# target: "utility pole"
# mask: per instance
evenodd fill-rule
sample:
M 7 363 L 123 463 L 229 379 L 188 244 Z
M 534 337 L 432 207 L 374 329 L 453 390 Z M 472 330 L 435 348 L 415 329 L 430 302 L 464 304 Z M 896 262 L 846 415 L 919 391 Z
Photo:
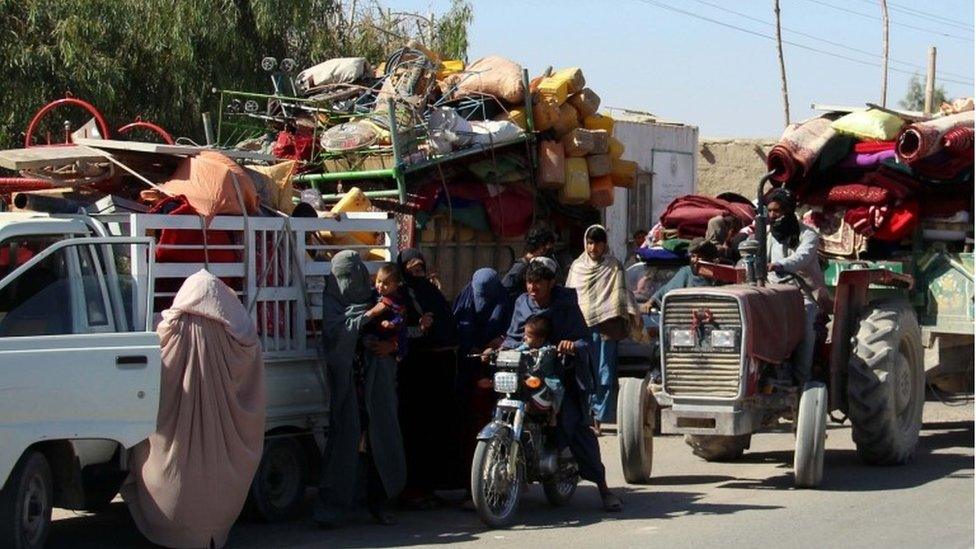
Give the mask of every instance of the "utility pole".
M 881 98 L 881 106 L 886 107 L 888 72 L 889 44 L 889 22 L 887 4 L 887 0 L 880 0 L 882 12 L 883 28 L 883 54 Z
M 774 8 L 776 23 L 776 36 L 778 57 L 780 69 L 784 112 L 785 126 L 789 126 L 790 122 L 790 114 L 788 93 L 786 73 L 781 36 L 780 11 L 779 0 L 774 0 Z
M 936 46 L 930 46 L 928 54 L 928 62 L 924 102 L 924 110 L 925 114 L 931 114 L 933 111 L 933 103 L 935 83 L 936 61 Z

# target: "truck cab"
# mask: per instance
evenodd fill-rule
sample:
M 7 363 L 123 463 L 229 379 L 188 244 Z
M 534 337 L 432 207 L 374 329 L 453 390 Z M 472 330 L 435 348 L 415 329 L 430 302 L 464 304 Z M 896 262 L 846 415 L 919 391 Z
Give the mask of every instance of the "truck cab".
M 159 341 L 149 322 L 150 273 L 132 273 L 133 254 L 152 258 L 152 239 L 101 236 L 84 216 L 0 213 L 0 435 L 0 526 L 5 541 L 12 540 L 18 548 L 44 545 L 52 507 L 95 509 L 112 500 L 122 479 L 123 451 L 144 439 L 155 429 L 161 364 Z

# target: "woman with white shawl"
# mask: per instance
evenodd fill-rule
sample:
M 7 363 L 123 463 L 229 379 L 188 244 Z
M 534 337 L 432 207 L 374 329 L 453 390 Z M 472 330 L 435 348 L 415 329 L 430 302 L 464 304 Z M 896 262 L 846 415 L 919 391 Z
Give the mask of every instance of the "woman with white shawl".
M 638 307 L 631 293 L 627 288 L 624 268 L 608 249 L 607 232 L 603 226 L 593 224 L 584 233 L 584 252 L 572 263 L 566 283 L 567 287 L 576 289 L 580 308 L 591 332 L 592 343 L 589 347 L 595 382 L 595 388 L 592 400 L 592 411 L 594 418 L 594 430 L 599 436 L 601 423 L 615 422 L 617 387 L 617 349 L 619 341 L 626 338 L 640 319 Z

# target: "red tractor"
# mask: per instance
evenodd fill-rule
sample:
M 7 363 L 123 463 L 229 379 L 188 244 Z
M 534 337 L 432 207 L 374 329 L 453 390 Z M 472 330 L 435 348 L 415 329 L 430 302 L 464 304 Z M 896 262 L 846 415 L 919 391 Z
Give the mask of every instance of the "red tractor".
M 664 296 L 660 319 L 660 346 L 663 398 L 672 404 L 660 412 L 662 434 L 683 434 L 695 454 L 711 462 L 737 459 L 749 445 L 752 433 L 776 429 L 781 420 L 791 421 L 796 437 L 794 460 L 795 486 L 814 488 L 821 483 L 827 422 L 850 419 L 858 455 L 870 464 L 901 464 L 913 457 L 921 426 L 925 382 L 921 333 L 914 309 L 906 297 L 913 284 L 912 276 L 857 264 L 839 274 L 831 310 L 821 310 L 812 381 L 798 387 L 791 376 L 790 355 L 802 338 L 804 318 L 803 297 L 797 285 L 767 283 L 767 209 L 762 199 L 768 175 L 759 184 L 759 208 L 756 220 L 756 237 L 745 242 L 741 267 L 704 265 L 702 274 L 728 285 L 676 290 Z M 656 401 L 647 380 L 622 379 L 618 407 L 622 462 L 627 482 L 646 482 L 650 476 Z M 870 295 L 883 294 L 881 299 L 868 299 Z

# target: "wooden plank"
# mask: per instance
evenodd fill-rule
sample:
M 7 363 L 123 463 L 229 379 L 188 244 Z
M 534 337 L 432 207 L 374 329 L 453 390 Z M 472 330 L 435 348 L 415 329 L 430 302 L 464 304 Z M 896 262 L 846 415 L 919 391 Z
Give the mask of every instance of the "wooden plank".
M 78 161 L 96 162 L 105 158 L 107 153 L 86 147 L 75 145 L 67 145 L 65 146 L 41 146 L 25 148 L 4 150 L 0 151 L 0 166 L 12 170 L 32 169 L 48 167 L 58 167 L 72 164 Z
M 266 161 L 280 160 L 271 155 L 247 151 L 180 145 L 171 145 L 160 143 L 82 138 L 78 138 L 75 143 L 104 150 L 115 151 L 138 152 L 144 153 L 188 156 L 192 156 L 208 150 L 213 150 L 234 159 L 244 159 Z

